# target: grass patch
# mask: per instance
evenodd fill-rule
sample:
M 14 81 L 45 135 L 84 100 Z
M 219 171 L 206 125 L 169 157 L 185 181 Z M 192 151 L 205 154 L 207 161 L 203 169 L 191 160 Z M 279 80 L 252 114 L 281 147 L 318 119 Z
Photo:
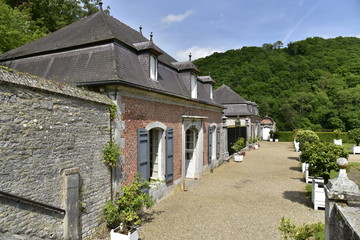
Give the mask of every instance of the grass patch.
M 349 173 L 351 170 L 351 168 L 355 168 L 360 171 L 360 163 L 358 162 L 350 162 L 348 167 L 347 170 Z

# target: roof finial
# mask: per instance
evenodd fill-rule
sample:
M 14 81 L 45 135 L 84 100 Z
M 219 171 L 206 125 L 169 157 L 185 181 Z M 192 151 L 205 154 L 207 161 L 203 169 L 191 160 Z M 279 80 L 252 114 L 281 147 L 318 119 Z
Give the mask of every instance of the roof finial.
M 142 25 L 140 25 L 139 27 L 139 31 L 142 35 Z
M 150 41 L 154 40 L 153 39 L 153 32 L 151 32 L 150 35 Z
M 100 11 L 103 11 L 102 4 L 103 6 L 103 2 L 102 1 L 98 1 L 100 2 L 98 3 L 100 8 Z
M 191 59 L 192 55 L 190 52 L 189 56 L 189 60 L 191 63 Z
M 211 76 L 211 72 L 210 71 L 208 72 L 209 76 Z

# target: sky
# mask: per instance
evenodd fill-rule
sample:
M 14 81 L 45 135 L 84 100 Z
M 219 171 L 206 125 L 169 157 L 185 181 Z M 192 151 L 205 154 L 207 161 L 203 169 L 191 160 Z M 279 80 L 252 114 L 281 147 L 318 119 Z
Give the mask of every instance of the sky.
M 274 43 L 281 40 L 285 46 L 290 42 L 302 40 L 311 37 L 334 38 L 340 36 L 360 37 L 360 0 L 130 0 L 103 0 L 104 7 L 109 6 L 111 15 L 120 21 L 137 30 L 141 24 L 144 36 L 150 39 L 150 33 L 153 32 L 153 40 L 155 44 L 177 60 L 182 61 L 188 60 L 191 52 L 192 60 L 210 55 L 214 52 L 224 52 L 231 49 L 238 49 L 244 46 L 261 46 L 265 43 Z

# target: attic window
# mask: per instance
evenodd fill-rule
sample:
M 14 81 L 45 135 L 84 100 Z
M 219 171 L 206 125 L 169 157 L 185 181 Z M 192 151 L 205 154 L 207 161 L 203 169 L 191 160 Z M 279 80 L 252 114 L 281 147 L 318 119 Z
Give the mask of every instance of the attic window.
M 193 74 L 191 74 L 191 98 L 197 99 L 197 79 L 195 75 Z
M 155 80 L 157 80 L 157 74 L 158 76 L 157 67 L 158 63 L 157 62 L 157 58 L 155 56 L 151 55 L 150 56 L 150 79 Z
M 211 83 L 209 87 L 210 93 L 210 99 L 213 99 L 213 88 Z

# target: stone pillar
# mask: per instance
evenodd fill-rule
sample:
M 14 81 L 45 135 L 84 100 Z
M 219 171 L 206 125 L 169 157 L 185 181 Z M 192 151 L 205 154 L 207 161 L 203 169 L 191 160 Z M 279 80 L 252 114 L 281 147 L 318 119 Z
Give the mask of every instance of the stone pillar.
M 222 144 L 222 159 L 223 161 L 227 161 L 229 159 L 228 144 L 228 126 L 226 122 L 227 117 L 223 116 L 222 119 Z
M 343 204 L 349 205 L 353 203 L 353 201 L 359 201 L 360 193 L 357 184 L 347 178 L 346 168 L 348 165 L 348 161 L 344 158 L 339 158 L 336 162 L 340 169 L 338 177 L 329 180 L 325 187 L 326 198 L 325 201 L 325 240 L 339 239 L 336 234 L 337 234 L 334 228 L 335 223 L 334 208 L 335 204 L 340 202 Z
M 64 169 L 63 173 L 65 185 L 64 190 L 64 202 L 66 214 L 64 220 L 64 239 L 68 240 L 72 240 L 81 239 L 80 218 L 80 214 L 79 191 L 80 183 L 79 168 L 74 168 L 72 169 Z

